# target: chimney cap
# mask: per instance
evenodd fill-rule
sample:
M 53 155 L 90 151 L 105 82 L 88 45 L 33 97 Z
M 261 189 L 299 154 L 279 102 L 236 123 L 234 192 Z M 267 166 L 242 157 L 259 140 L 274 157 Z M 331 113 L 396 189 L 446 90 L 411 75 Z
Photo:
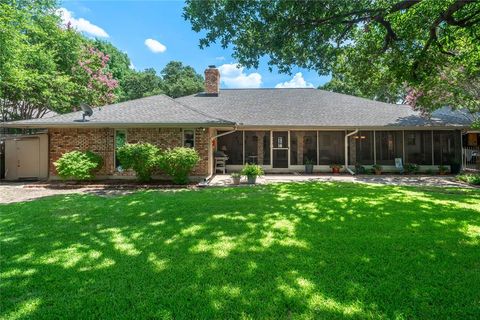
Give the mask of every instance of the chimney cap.
M 208 68 L 216 68 L 216 65 L 209 65 Z

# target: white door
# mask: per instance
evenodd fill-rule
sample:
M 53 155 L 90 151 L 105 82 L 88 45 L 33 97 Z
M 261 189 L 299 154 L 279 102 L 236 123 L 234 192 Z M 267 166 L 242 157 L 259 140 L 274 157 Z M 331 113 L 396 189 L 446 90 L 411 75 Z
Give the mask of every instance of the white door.
M 40 167 L 39 165 L 40 161 L 39 142 L 39 138 L 34 138 L 30 139 L 22 139 L 16 141 L 17 153 L 17 176 L 19 179 L 24 178 L 38 178 L 40 175 Z

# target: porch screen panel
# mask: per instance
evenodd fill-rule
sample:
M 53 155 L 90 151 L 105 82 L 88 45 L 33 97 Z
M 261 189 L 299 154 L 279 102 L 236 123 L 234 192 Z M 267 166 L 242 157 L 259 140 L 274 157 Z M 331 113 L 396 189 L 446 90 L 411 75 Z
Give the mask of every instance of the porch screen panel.
M 235 165 L 243 165 L 243 131 L 237 131 L 217 138 L 217 150 L 222 151 L 229 157 L 226 164 Z M 218 131 L 218 134 L 224 133 L 227 131 Z
M 251 163 L 263 165 L 270 165 L 270 131 L 245 131 L 245 163 Z
M 395 165 L 395 158 L 403 158 L 403 136 L 402 131 L 375 131 L 376 137 L 376 160 L 377 164 L 384 165 Z
M 450 165 L 456 162 L 460 162 L 461 149 L 460 144 L 460 136 L 459 132 L 455 131 L 433 131 L 434 155 L 434 165 Z
M 345 145 L 344 141 L 345 133 L 344 131 L 318 131 L 319 157 L 319 165 L 343 164 L 345 160 L 344 145 Z
M 373 131 L 360 131 L 356 134 L 350 137 L 350 154 L 352 155 L 352 159 L 351 163 L 353 164 L 357 163 L 363 165 L 370 165 L 374 164 L 374 152 L 373 135 Z
M 304 165 L 308 158 L 313 164 L 317 164 L 317 135 L 316 131 L 290 131 L 290 165 Z
M 432 131 L 405 131 L 404 133 L 405 143 L 404 141 L 405 149 L 405 163 L 412 163 L 422 165 L 432 165 Z

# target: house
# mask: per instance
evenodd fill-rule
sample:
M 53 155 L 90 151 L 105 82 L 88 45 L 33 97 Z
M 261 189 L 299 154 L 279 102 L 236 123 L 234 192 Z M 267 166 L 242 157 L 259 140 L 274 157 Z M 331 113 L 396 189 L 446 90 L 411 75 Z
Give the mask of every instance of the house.
M 116 149 L 124 143 L 150 142 L 162 148 L 184 146 L 195 148 L 202 158 L 191 175 L 202 178 L 214 173 L 214 151 L 221 151 L 228 156 L 227 171 L 237 171 L 246 163 L 256 163 L 263 166 L 266 172 L 303 171 L 305 162 L 314 162 L 314 171 L 330 171 L 329 166 L 333 164 L 347 165 L 351 169 L 356 164 L 368 166 L 379 164 L 383 166 L 385 171 L 396 171 L 395 159 L 401 158 L 404 163 L 419 164 L 422 170 L 434 169 L 441 165 L 450 165 L 462 162 L 464 141 L 474 142 L 473 134 L 467 138 L 466 134 L 470 129 L 472 119 L 466 114 L 446 108 L 436 111 L 429 119 L 406 105 L 396 105 L 315 89 L 220 89 L 220 75 L 218 69 L 212 66 L 205 70 L 205 92 L 175 99 L 160 95 L 95 108 L 93 115 L 84 120 L 82 111 L 47 118 L 10 122 L 3 125 L 12 128 L 44 128 L 48 139 L 46 168 L 41 169 L 52 179 L 56 178 L 54 162 L 64 153 L 74 150 L 90 150 L 103 156 L 104 164 L 98 174 L 98 178 L 112 178 L 131 177 L 132 173 L 119 170 L 119 164 L 115 156 Z M 475 139 L 475 149 L 480 140 Z

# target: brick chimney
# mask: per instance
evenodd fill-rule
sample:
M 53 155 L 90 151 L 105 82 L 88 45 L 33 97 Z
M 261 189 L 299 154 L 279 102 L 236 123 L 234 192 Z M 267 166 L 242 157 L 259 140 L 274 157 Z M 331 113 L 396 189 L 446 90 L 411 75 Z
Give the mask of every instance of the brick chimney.
M 218 69 L 217 69 L 215 65 L 210 65 L 205 71 L 205 92 L 207 95 L 214 96 L 218 96 L 219 92 L 220 84 L 220 73 Z

